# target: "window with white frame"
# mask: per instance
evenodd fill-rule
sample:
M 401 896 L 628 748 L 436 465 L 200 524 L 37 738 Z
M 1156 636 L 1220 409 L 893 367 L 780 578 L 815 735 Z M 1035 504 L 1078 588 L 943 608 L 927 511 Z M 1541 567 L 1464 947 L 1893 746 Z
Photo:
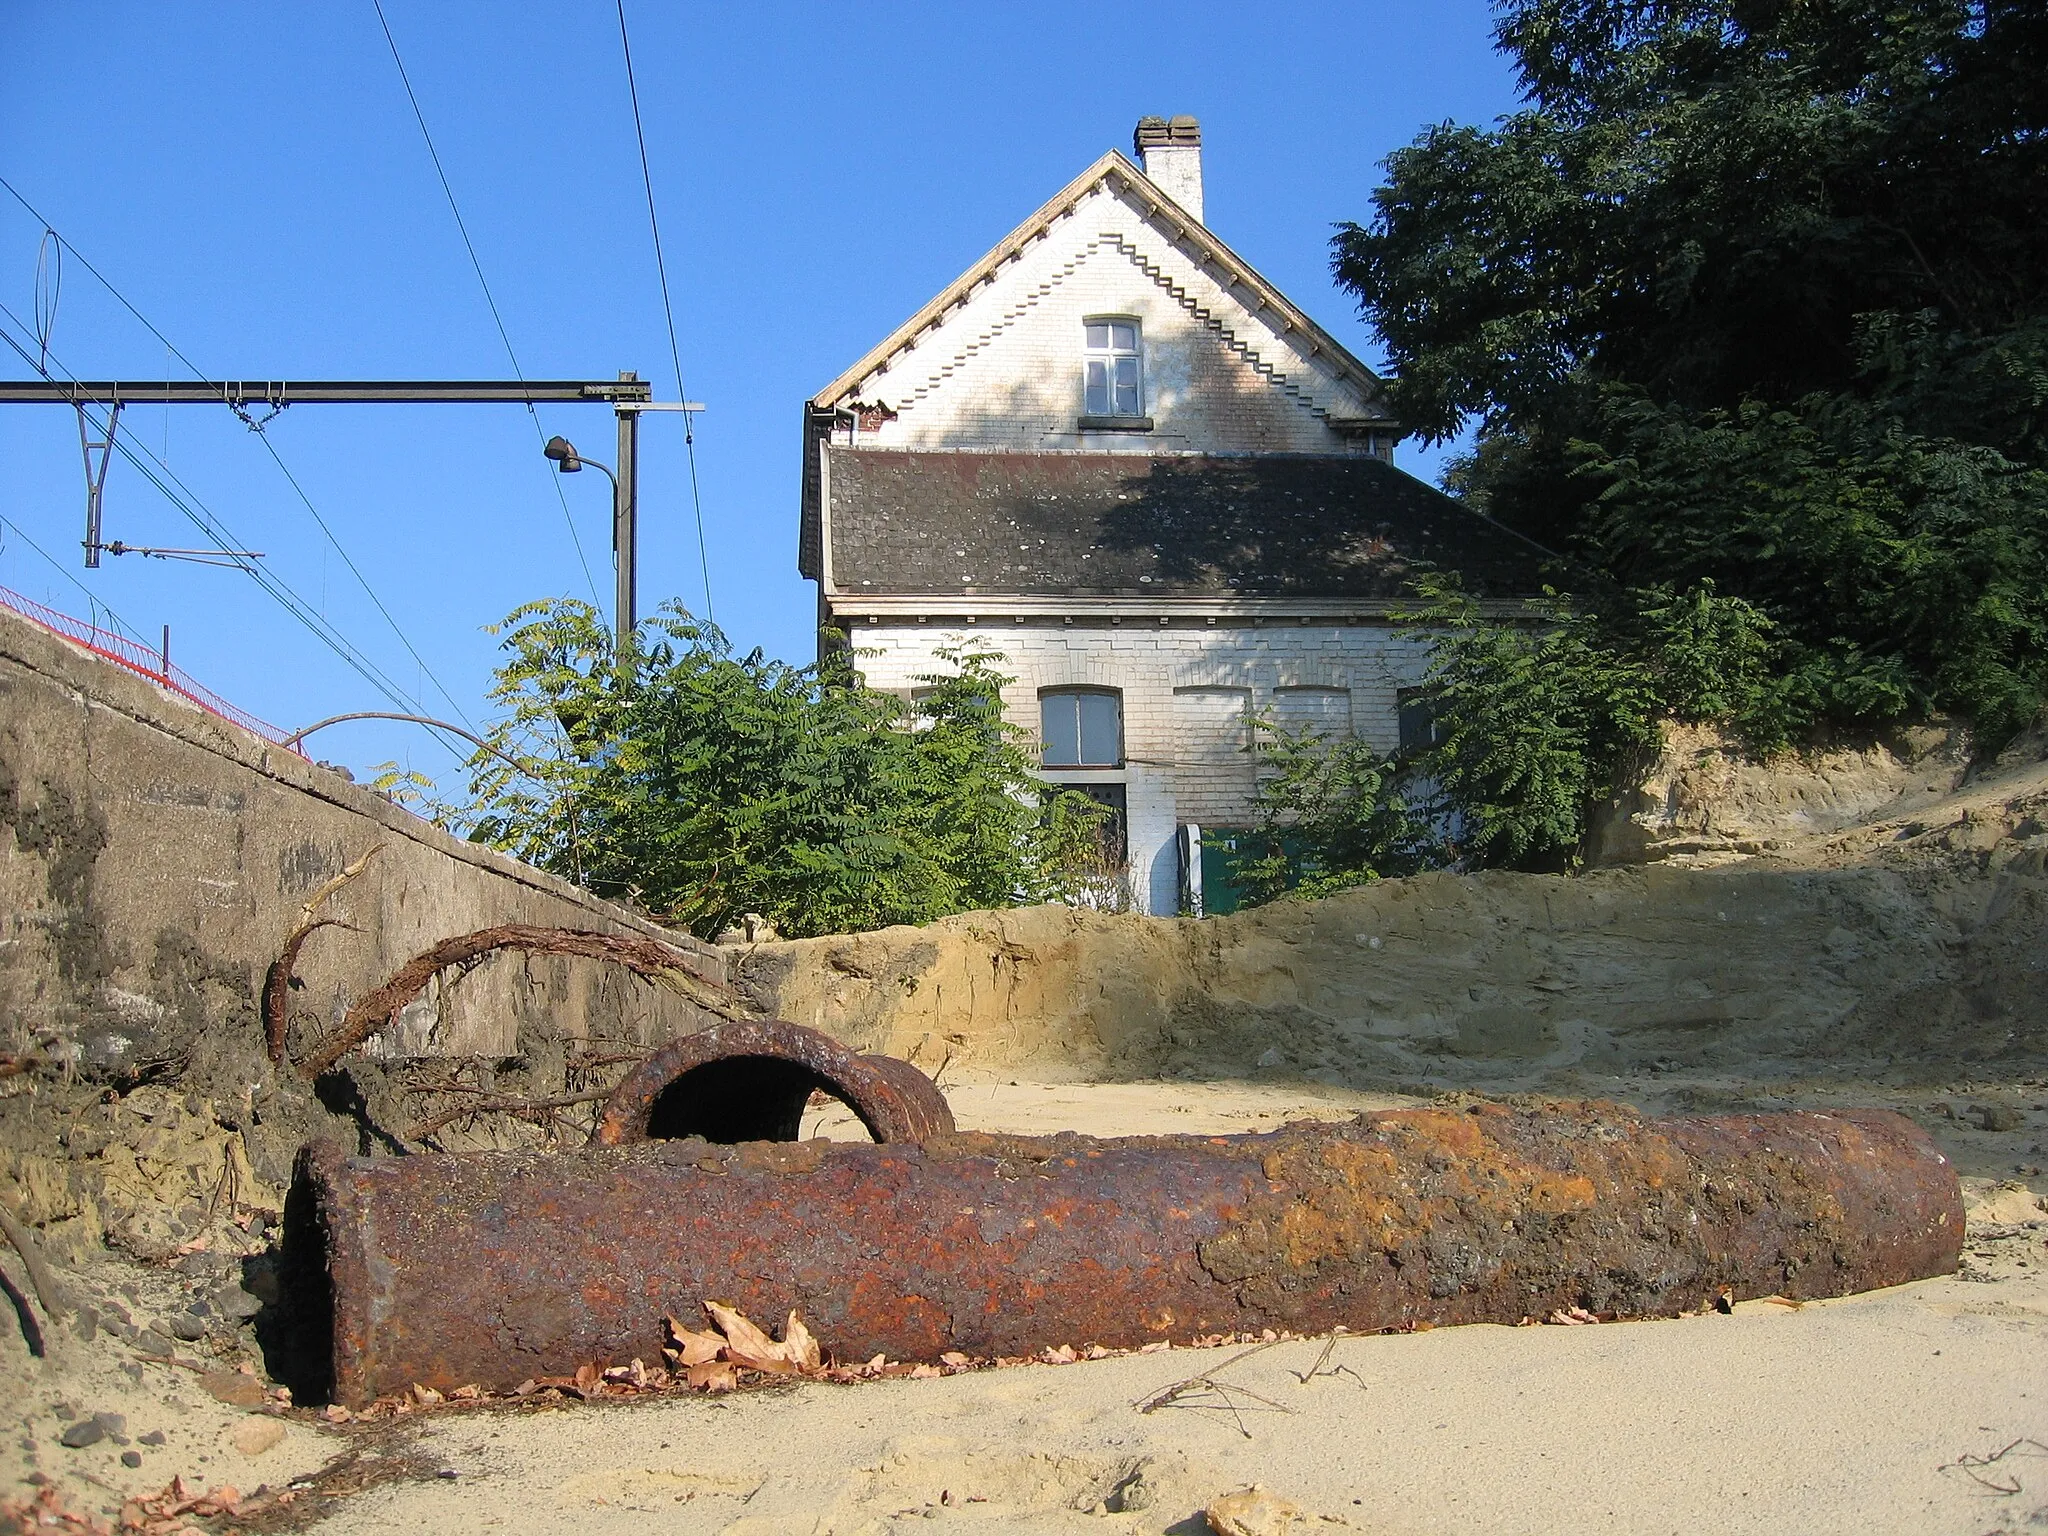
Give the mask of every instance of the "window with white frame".
M 1041 693 L 1042 764 L 1049 768 L 1117 767 L 1123 765 L 1122 704 L 1120 692 L 1106 689 L 1056 689 Z
M 1141 342 L 1139 323 L 1134 319 L 1105 317 L 1085 321 L 1085 414 L 1094 417 L 1141 417 L 1143 413 Z

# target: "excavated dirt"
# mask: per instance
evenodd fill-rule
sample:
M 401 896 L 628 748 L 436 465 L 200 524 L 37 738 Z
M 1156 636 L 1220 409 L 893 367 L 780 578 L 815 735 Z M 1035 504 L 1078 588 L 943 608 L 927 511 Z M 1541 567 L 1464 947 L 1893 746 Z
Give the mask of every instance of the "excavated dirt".
M 2041 1343 L 2048 1104 L 2048 765 L 2020 764 L 1963 781 L 1949 744 L 1932 741 L 1827 781 L 1826 763 L 1781 770 L 1779 792 L 1753 768 L 1709 761 L 1716 747 L 1678 743 L 1660 812 L 1635 808 L 1644 863 L 1570 877 L 1434 875 L 1200 923 L 1044 909 L 965 915 L 919 929 L 730 948 L 735 976 L 760 1011 L 824 1028 L 859 1049 L 908 1057 L 940 1077 L 963 1128 L 1018 1133 L 1241 1130 L 1460 1093 L 1614 1097 L 1657 1112 L 1880 1103 L 1928 1126 L 1966 1178 L 1973 1242 L 1958 1282 L 1974 1301 L 1928 1301 L 1927 1318 L 1990 1317 L 2024 1352 Z M 308 1135 L 338 1135 L 371 1154 L 403 1151 L 411 1131 L 472 1095 L 567 1096 L 617 1078 L 643 1046 L 572 1038 L 522 1020 L 513 1057 L 468 1060 L 358 1056 L 316 1086 L 270 1071 L 255 1035 L 197 1042 L 188 1064 L 145 1082 L 89 1079 L 42 1067 L 0 1078 L 0 1195 L 30 1228 L 68 1297 L 62 1322 L 45 1319 L 12 1252 L 0 1249 L 14 1301 L 0 1345 L 0 1402 L 8 1403 L 0 1482 L 103 1519 L 170 1480 L 300 1492 L 256 1523 L 295 1524 L 327 1513 L 378 1525 L 467 1508 L 442 1476 L 469 1454 L 465 1429 L 384 1443 L 278 1400 L 270 1373 L 292 1333 L 274 1285 L 277 1216 L 292 1153 Z M 580 1141 L 588 1105 L 532 1118 L 457 1119 L 435 1135 L 447 1147 Z M 522 1524 L 521 1457 L 545 1463 L 543 1416 L 504 1422 L 506 1493 L 493 1518 Z M 853 1473 L 838 1498 L 857 1529 L 894 1529 L 897 1483 Z M 655 1502 L 722 1499 L 753 1471 L 697 1467 Z M 922 1455 L 957 1479 L 1003 1448 L 993 1442 Z M 832 1105 L 807 1116 L 806 1135 L 859 1134 Z M 1067 1529 L 1019 1494 L 1013 1529 Z M 1122 1440 L 1083 1448 L 1121 1478 Z M 573 1529 L 594 1507 L 564 1493 L 561 1522 Z M 1872 1361 L 1901 1336 L 1871 1322 Z M 1235 1467 L 1234 1438 L 1200 1452 Z M 1095 1404 L 1090 1423 L 1128 1410 Z

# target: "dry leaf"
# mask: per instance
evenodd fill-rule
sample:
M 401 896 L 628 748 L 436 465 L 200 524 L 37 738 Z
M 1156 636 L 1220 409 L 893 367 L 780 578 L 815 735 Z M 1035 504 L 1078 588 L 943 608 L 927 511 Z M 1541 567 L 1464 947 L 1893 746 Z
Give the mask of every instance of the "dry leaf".
M 811 1371 L 819 1369 L 822 1364 L 822 1352 L 818 1342 L 794 1310 L 787 1317 L 782 1344 L 785 1358 L 800 1370 Z
M 587 1363 L 579 1366 L 576 1372 L 573 1389 L 581 1397 L 587 1400 L 601 1395 L 603 1388 L 603 1381 L 601 1373 L 595 1365 Z
M 442 1403 L 445 1399 L 441 1393 L 436 1390 L 415 1382 L 411 1389 L 414 1400 L 421 1406 L 428 1406 Z
M 538 1385 L 537 1380 L 528 1377 L 514 1388 L 514 1395 L 521 1397 L 527 1396 L 535 1391 Z
M 670 1338 L 670 1345 L 665 1351 L 673 1365 L 687 1367 L 716 1361 L 726 1341 L 717 1334 L 694 1331 L 686 1327 L 676 1317 L 668 1316 L 666 1323 Z
M 970 1357 L 958 1351 L 947 1351 L 940 1356 L 940 1363 L 955 1370 L 969 1367 L 972 1363 Z
M 778 1359 L 782 1358 L 773 1340 L 742 1313 L 722 1303 L 708 1300 L 702 1304 L 717 1327 L 724 1334 L 728 1347 L 735 1352 L 766 1358 Z
M 737 1385 L 737 1371 L 733 1363 L 720 1361 L 702 1363 L 690 1366 L 685 1373 L 685 1384 L 694 1389 L 717 1392 L 732 1391 Z
M 1760 1299 L 1766 1302 L 1793 1310 L 1803 1309 L 1804 1302 L 1775 1294 Z
M 480 1399 L 483 1395 L 481 1387 L 476 1384 L 469 1384 L 456 1388 L 449 1396 L 454 1399 L 467 1401 Z

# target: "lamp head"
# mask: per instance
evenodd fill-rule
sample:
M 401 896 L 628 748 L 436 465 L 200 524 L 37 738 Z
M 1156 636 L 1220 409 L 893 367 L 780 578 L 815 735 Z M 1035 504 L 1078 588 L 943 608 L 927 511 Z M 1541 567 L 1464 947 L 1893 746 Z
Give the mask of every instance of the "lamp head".
M 558 435 L 549 439 L 544 447 L 544 456 L 557 464 L 559 472 L 566 474 L 580 471 L 582 464 L 573 445 L 564 438 Z

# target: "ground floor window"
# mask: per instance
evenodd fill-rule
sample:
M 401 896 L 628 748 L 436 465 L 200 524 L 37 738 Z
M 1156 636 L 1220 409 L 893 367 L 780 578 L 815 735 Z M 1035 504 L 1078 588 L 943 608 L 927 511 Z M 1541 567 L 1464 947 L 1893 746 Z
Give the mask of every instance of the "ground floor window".
M 1108 689 L 1054 689 L 1040 694 L 1042 757 L 1045 767 L 1119 767 L 1123 765 L 1122 699 L 1119 691 Z

